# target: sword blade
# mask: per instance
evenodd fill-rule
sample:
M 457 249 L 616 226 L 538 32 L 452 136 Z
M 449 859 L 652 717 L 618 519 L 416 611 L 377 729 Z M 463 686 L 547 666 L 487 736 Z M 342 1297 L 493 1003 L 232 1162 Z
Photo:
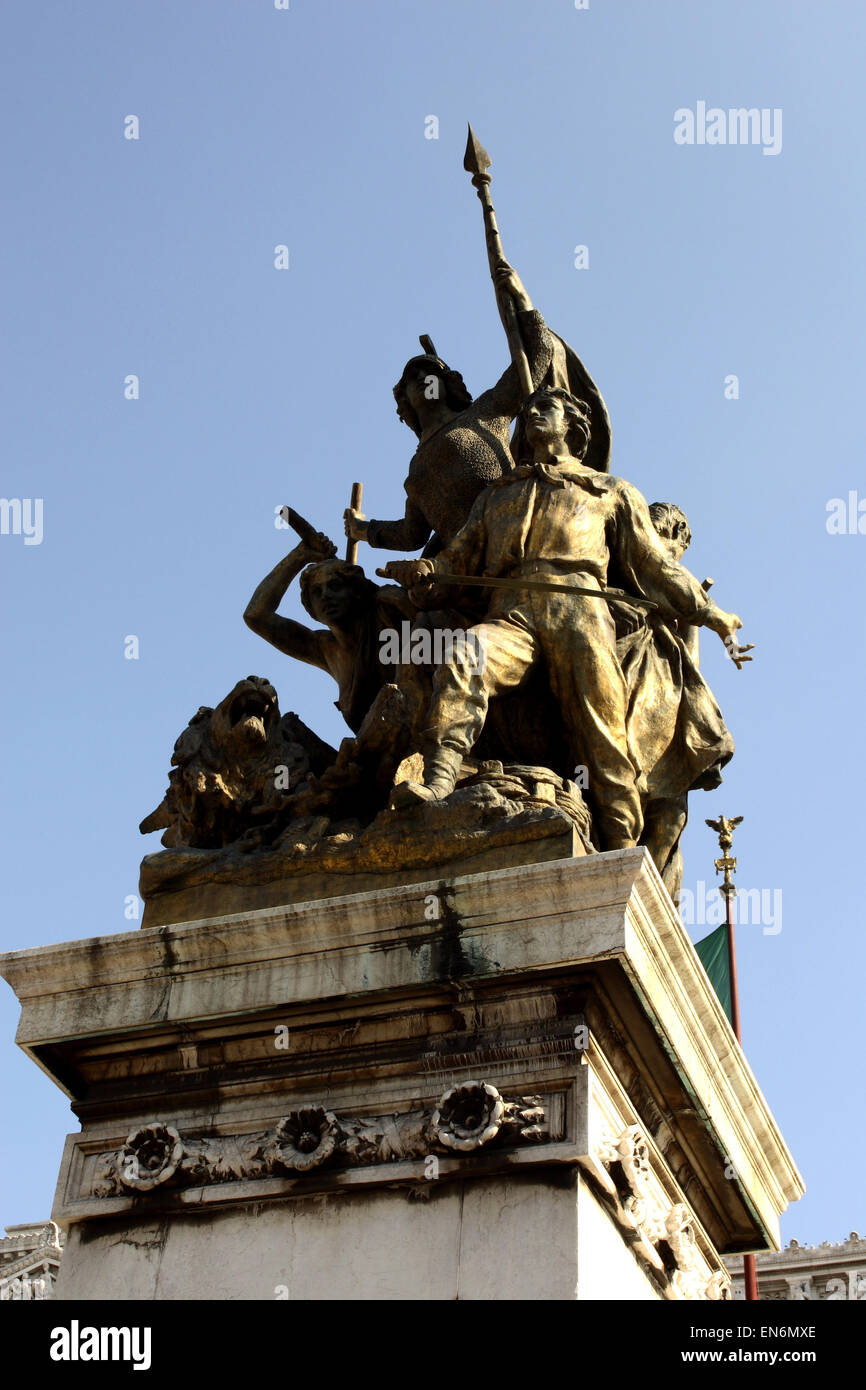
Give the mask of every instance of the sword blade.
M 650 611 L 656 610 L 659 606 L 655 601 L 635 596 L 618 589 L 596 589 L 578 586 L 565 582 L 527 577 L 511 579 L 488 576 L 466 576 L 438 572 L 431 577 L 434 583 L 451 584 L 496 589 L 525 589 L 538 591 L 571 593 L 580 596 L 620 601 Z

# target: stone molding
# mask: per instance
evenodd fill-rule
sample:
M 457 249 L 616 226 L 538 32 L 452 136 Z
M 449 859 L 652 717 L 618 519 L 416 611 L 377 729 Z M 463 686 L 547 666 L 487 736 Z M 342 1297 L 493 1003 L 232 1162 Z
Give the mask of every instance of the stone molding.
M 571 1060 L 577 1071 L 567 1090 L 553 1089 L 509 1099 L 487 1078 L 458 1082 L 434 1103 L 380 1115 L 354 1114 L 309 1098 L 265 1128 L 212 1135 L 179 1132 L 156 1119 L 137 1127 L 123 1145 L 70 1135 L 55 1214 L 66 1220 L 117 1216 L 124 1212 L 165 1214 L 178 1206 L 200 1210 L 211 1205 L 300 1198 L 369 1183 L 407 1188 L 428 1196 L 431 1158 L 437 1181 L 489 1176 L 539 1164 L 579 1167 L 663 1298 L 699 1300 L 728 1298 L 730 1277 L 657 1147 L 635 1117 L 633 1108 L 591 1038 L 578 1056 L 572 1044 Z M 151 1164 L 152 1175 L 164 1177 L 143 1190 L 123 1177 L 136 1169 L 128 1160 L 162 1132 L 163 1159 Z
M 68 1216 L 116 1215 L 130 1209 L 166 1211 L 165 1201 L 201 1202 L 297 1197 L 329 1190 L 346 1178 L 425 1188 L 431 1156 L 436 1158 L 436 1178 L 456 1178 L 511 1169 L 520 1158 L 582 1165 L 596 1193 L 663 1297 L 670 1300 L 716 1300 L 729 1298 L 730 1278 L 647 1134 L 636 1122 L 614 1132 L 629 1104 L 623 1095 L 610 1093 L 587 1060 L 569 1095 L 554 1092 L 506 1100 L 492 1083 L 480 1079 L 458 1083 L 430 1106 L 397 1114 L 360 1117 L 335 1112 L 309 1102 L 276 1121 L 269 1129 L 230 1135 L 189 1136 L 156 1119 L 136 1128 L 121 1146 L 90 1153 L 87 1165 L 66 1163 L 66 1173 L 78 1173 L 77 1191 L 67 1190 Z M 591 1133 L 603 1136 L 588 1153 Z M 143 1185 L 139 1176 L 145 1167 L 151 1176 Z M 81 1150 L 80 1136 L 69 1136 L 75 1148 Z

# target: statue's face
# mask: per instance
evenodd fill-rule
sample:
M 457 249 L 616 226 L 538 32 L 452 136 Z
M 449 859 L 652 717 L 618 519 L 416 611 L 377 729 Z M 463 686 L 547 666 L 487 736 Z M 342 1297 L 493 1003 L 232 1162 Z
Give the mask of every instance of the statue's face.
M 524 423 L 527 440 L 532 444 L 539 442 L 564 442 L 568 433 L 568 420 L 564 410 L 562 401 L 556 397 L 542 395 L 535 398 L 526 409 L 524 416 Z
M 662 544 L 668 552 L 671 558 L 676 562 L 680 561 L 687 547 L 680 538 L 676 537 L 672 538 L 662 537 L 661 540 Z
M 362 603 L 358 589 L 344 574 L 322 567 L 312 578 L 308 587 L 308 601 L 313 618 L 329 626 L 341 627 L 349 624 L 360 611 Z
M 679 563 L 688 547 L 685 530 L 679 525 L 675 528 L 676 534 L 672 537 L 659 535 L 660 542 L 673 561 Z
M 440 376 L 431 367 L 420 364 L 406 376 L 404 386 L 409 403 L 417 413 L 423 413 L 425 407 L 431 400 L 444 399 L 444 387 Z

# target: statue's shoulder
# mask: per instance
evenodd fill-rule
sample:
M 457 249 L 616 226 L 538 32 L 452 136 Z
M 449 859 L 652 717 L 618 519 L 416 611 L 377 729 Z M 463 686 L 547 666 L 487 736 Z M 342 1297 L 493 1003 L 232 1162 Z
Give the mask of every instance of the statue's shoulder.
M 459 424 L 461 416 L 456 416 L 453 421 L 448 421 L 425 438 L 419 440 L 408 466 L 406 482 L 407 489 L 410 484 L 425 484 L 436 478 L 441 469 L 443 452 L 443 438 L 452 431 L 455 424 Z
M 492 480 L 484 490 L 484 493 L 494 493 L 503 488 L 524 482 L 532 473 L 532 468 L 520 466 L 504 472 L 500 477 Z
M 635 484 L 624 478 L 613 475 L 606 475 L 615 489 L 617 495 L 630 505 L 639 505 L 648 506 L 647 500 Z
M 531 470 L 523 469 L 512 469 L 498 477 L 490 480 L 477 495 L 473 510 L 477 514 L 499 509 L 504 506 L 506 510 L 513 507 L 517 502 L 516 490 L 525 484 Z
M 624 480 L 617 477 L 590 467 L 582 463 L 565 464 L 560 471 L 565 478 L 581 487 L 585 491 L 600 496 L 610 495 L 614 496 L 620 491 Z
M 407 481 L 416 477 L 425 470 L 425 463 L 424 446 L 419 442 L 409 462 L 407 473 Z

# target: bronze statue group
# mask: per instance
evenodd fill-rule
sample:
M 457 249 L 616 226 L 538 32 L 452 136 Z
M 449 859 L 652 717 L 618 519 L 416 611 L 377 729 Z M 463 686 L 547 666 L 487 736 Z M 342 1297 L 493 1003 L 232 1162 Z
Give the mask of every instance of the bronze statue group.
M 250 628 L 285 653 L 330 672 L 339 687 L 338 707 L 352 732 L 326 786 L 338 805 L 341 788 L 368 786 L 370 810 L 386 804 L 408 814 L 414 804 L 450 797 L 464 769 L 488 758 L 519 766 L 542 766 L 577 782 L 591 813 L 594 845 L 600 851 L 647 845 L 674 900 L 683 877 L 680 844 L 690 790 L 715 788 L 735 746 L 699 669 L 697 634 L 702 625 L 718 633 L 737 667 L 751 659 L 737 642 L 740 618 L 719 608 L 680 561 L 691 539 L 687 518 L 673 503 L 648 504 L 635 487 L 610 473 L 610 430 L 605 403 L 580 360 L 535 311 L 518 277 L 501 255 L 492 266 L 500 313 L 522 350 L 493 387 L 475 398 L 425 337 L 394 388 L 398 414 L 419 438 L 405 481 L 406 511 L 400 520 L 368 520 L 354 507 L 344 513 L 346 536 L 375 548 L 422 553 L 420 559 L 392 561 L 379 573 L 393 582 L 377 586 L 356 563 L 339 560 L 333 543 L 291 512 L 301 541 L 258 586 L 243 616 Z M 448 659 L 435 663 L 388 659 L 383 633 L 409 628 L 464 630 L 473 642 L 448 648 Z M 289 586 L 299 574 L 303 606 L 321 628 L 309 628 L 276 612 Z M 423 756 L 423 776 L 397 777 L 400 762 L 411 753 Z

